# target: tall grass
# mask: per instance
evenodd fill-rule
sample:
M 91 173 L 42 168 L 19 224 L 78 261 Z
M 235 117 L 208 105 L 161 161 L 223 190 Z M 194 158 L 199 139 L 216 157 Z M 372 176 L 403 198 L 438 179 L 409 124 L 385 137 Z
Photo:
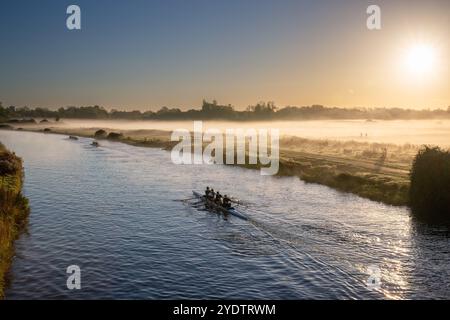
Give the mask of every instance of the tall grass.
M 29 211 L 28 202 L 26 198 L 22 196 L 21 190 L 22 188 L 23 174 L 22 163 L 21 159 L 6 150 L 0 142 L 0 299 L 4 297 L 5 279 L 5 275 L 10 265 L 14 252 L 13 243 L 23 229 L 26 224 Z
M 413 162 L 411 173 L 410 200 L 410 205 L 413 213 L 420 218 L 432 220 L 438 222 L 450 223 L 450 152 L 436 147 L 432 147 L 424 146 L 417 154 Z

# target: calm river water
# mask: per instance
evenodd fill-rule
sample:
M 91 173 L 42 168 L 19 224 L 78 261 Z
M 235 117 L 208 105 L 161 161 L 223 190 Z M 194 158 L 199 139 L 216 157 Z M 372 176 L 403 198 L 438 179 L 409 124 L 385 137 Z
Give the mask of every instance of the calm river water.
M 258 171 L 222 166 L 181 166 L 170 163 L 170 152 L 103 141 L 100 149 L 90 146 L 91 139 L 69 140 L 65 136 L 22 132 L 0 131 L 0 141 L 24 159 L 26 177 L 24 191 L 32 204 L 28 230 L 16 243 L 16 253 L 11 272 L 11 284 L 6 293 L 8 299 L 62 298 L 66 299 L 129 298 L 133 299 L 180 298 L 331 299 L 450 298 L 450 241 L 448 229 L 426 227 L 412 220 L 407 209 L 388 206 L 338 192 L 323 186 L 304 183 L 298 179 L 261 176 Z M 242 210 L 250 216 L 250 222 L 218 215 L 177 200 L 191 197 L 192 190 L 202 190 L 207 184 L 242 199 L 248 204 Z M 70 291 L 66 286 L 66 268 L 70 265 L 81 266 L 82 289 Z M 368 285 L 368 268 L 380 269 L 380 289 Z

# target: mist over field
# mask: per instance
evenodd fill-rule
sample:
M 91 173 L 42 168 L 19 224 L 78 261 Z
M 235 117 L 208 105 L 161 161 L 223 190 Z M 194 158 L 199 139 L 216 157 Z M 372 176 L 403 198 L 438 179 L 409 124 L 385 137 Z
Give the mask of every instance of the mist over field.
M 371 142 L 421 145 L 426 144 L 450 147 L 450 120 L 445 119 L 439 120 L 433 120 L 374 120 L 370 121 L 364 120 L 328 120 L 253 122 L 209 121 L 203 121 L 203 129 L 216 128 L 220 130 L 241 128 L 246 129 L 279 129 L 282 136 L 294 136 L 312 139 L 324 139 L 344 141 L 352 140 L 360 142 Z M 193 130 L 193 121 L 165 121 L 89 120 L 64 119 L 57 123 L 53 122 L 42 124 L 42 126 L 72 129 L 81 128 L 105 128 L 113 130 L 158 130 L 171 131 L 182 128 Z

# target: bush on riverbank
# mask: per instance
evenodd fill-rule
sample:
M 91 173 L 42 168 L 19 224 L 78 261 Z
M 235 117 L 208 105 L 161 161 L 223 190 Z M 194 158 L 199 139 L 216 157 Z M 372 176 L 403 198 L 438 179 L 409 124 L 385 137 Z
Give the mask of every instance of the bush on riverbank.
M 419 151 L 414 160 L 411 172 L 410 205 L 413 213 L 418 217 L 435 221 L 450 222 L 450 152 L 443 150 L 438 147 L 430 147 L 426 146 Z
M 21 193 L 23 177 L 22 161 L 14 154 L 7 151 L 0 142 L 0 299 L 4 297 L 5 275 L 10 265 L 13 255 L 14 250 L 13 243 L 23 229 L 26 224 L 29 210 L 27 200 Z
M 119 139 L 123 138 L 123 134 L 122 133 L 110 132 L 107 137 L 107 139 L 115 140 L 119 140 Z
M 107 132 L 105 130 L 101 129 L 97 130 L 94 134 L 94 137 L 97 138 L 105 138 L 107 134 Z
M 0 123 L 0 129 L 10 130 L 14 129 L 13 128 L 11 125 Z M 1 119 L 0 121 L 1 122 Z

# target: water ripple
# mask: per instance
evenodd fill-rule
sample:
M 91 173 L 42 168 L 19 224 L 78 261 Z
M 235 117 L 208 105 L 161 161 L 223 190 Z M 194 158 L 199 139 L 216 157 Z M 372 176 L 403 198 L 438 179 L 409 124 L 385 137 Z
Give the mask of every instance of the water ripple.
M 257 171 L 221 166 L 176 166 L 170 163 L 170 154 L 160 150 L 134 147 L 105 141 L 99 149 L 90 146 L 90 139 L 68 140 L 62 136 L 1 131 L 0 140 L 24 159 L 26 174 L 24 191 L 30 200 L 32 210 L 27 233 L 16 242 L 17 250 L 12 269 L 12 284 L 6 292 L 9 299 L 67 299 L 96 298 L 135 299 L 212 298 L 297 299 L 450 298 L 450 247 L 448 230 L 426 227 L 412 220 L 406 208 L 396 208 L 369 201 L 314 184 L 306 184 L 295 178 L 261 177 Z M 250 221 L 228 218 L 203 210 L 202 206 L 191 206 L 172 200 L 190 197 L 192 189 L 201 190 L 206 184 L 244 199 L 250 205 L 243 210 L 250 216 Z M 74 263 L 82 268 L 82 291 L 71 291 L 66 288 L 66 267 Z M 380 290 L 370 290 L 366 284 L 369 265 L 377 265 L 382 273 Z

